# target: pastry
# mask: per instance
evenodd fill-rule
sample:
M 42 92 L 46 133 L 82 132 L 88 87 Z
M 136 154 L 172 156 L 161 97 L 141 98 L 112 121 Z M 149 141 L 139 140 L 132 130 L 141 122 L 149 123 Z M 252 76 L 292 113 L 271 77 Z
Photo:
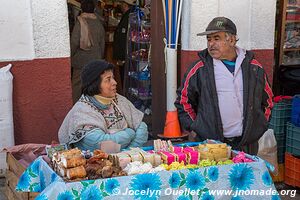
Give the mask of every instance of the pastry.
M 67 170 L 67 178 L 71 180 L 77 178 L 82 178 L 86 177 L 86 171 L 84 167 L 82 166 L 77 167 L 68 169 Z
M 59 152 L 59 156 L 61 157 L 65 157 L 63 158 L 67 159 L 79 156 L 81 155 L 81 153 L 80 149 L 76 148 L 72 149 L 64 151 Z
M 112 177 L 113 171 L 113 170 L 112 166 L 104 166 L 101 171 L 102 178 L 107 178 Z
M 67 159 L 64 157 L 61 158 L 61 164 L 66 168 L 71 168 L 83 165 L 87 164 L 86 163 L 86 159 L 81 155 L 79 156 Z

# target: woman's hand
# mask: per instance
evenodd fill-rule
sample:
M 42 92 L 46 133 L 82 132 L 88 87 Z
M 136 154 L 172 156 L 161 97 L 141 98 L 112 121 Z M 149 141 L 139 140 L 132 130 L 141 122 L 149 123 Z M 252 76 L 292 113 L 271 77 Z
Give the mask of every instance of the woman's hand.
M 135 137 L 131 143 L 130 143 L 129 147 L 140 147 L 142 146 L 147 142 L 148 138 L 148 131 L 146 123 L 142 122 L 141 122 L 135 133 Z
M 89 133 L 82 139 L 78 142 L 73 144 L 77 147 L 81 149 L 87 150 L 88 149 L 92 151 L 99 148 L 99 143 L 103 141 L 108 141 L 110 140 L 121 145 L 121 148 L 125 148 L 129 146 L 134 139 L 135 139 L 136 135 L 135 131 L 129 128 L 124 129 L 124 130 L 111 134 L 106 133 L 99 129 L 95 129 L 93 130 Z

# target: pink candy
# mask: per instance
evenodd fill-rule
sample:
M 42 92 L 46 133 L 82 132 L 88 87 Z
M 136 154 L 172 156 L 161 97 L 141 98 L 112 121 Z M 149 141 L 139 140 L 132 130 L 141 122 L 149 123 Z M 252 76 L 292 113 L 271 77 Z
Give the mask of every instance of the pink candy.
M 171 148 L 171 152 L 177 153 L 181 153 L 183 151 L 183 147 L 172 146 Z
M 185 153 L 179 152 L 177 152 L 173 154 L 177 155 L 176 156 L 176 160 L 180 163 L 183 161 L 186 165 L 186 161 L 187 155 Z
M 241 163 L 252 162 L 254 161 L 246 157 L 244 152 L 240 152 L 231 160 L 235 163 Z

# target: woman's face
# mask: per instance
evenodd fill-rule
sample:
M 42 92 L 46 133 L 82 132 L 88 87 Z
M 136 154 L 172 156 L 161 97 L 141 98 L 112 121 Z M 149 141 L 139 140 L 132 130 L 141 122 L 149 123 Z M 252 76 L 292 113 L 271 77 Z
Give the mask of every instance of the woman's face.
M 116 89 L 117 83 L 114 78 L 113 71 L 111 70 L 107 70 L 101 75 L 100 75 L 102 82 L 101 80 L 100 87 L 100 94 L 101 96 L 111 98 L 116 96 L 117 88 Z

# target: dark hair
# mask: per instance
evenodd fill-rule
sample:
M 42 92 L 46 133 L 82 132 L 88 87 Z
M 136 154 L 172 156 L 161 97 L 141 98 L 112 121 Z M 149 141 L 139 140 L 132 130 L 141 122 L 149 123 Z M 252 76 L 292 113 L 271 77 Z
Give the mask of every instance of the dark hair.
M 94 4 L 93 0 L 85 0 L 81 1 L 81 6 L 82 12 L 89 13 L 94 13 L 95 8 L 95 4 Z
M 105 73 L 107 71 L 113 70 L 114 66 L 114 65 L 104 60 L 93 60 L 83 67 L 81 73 L 81 86 L 83 95 L 87 95 L 91 96 L 99 94 L 101 92 L 99 86 L 102 80 L 101 79 L 101 75 Z

